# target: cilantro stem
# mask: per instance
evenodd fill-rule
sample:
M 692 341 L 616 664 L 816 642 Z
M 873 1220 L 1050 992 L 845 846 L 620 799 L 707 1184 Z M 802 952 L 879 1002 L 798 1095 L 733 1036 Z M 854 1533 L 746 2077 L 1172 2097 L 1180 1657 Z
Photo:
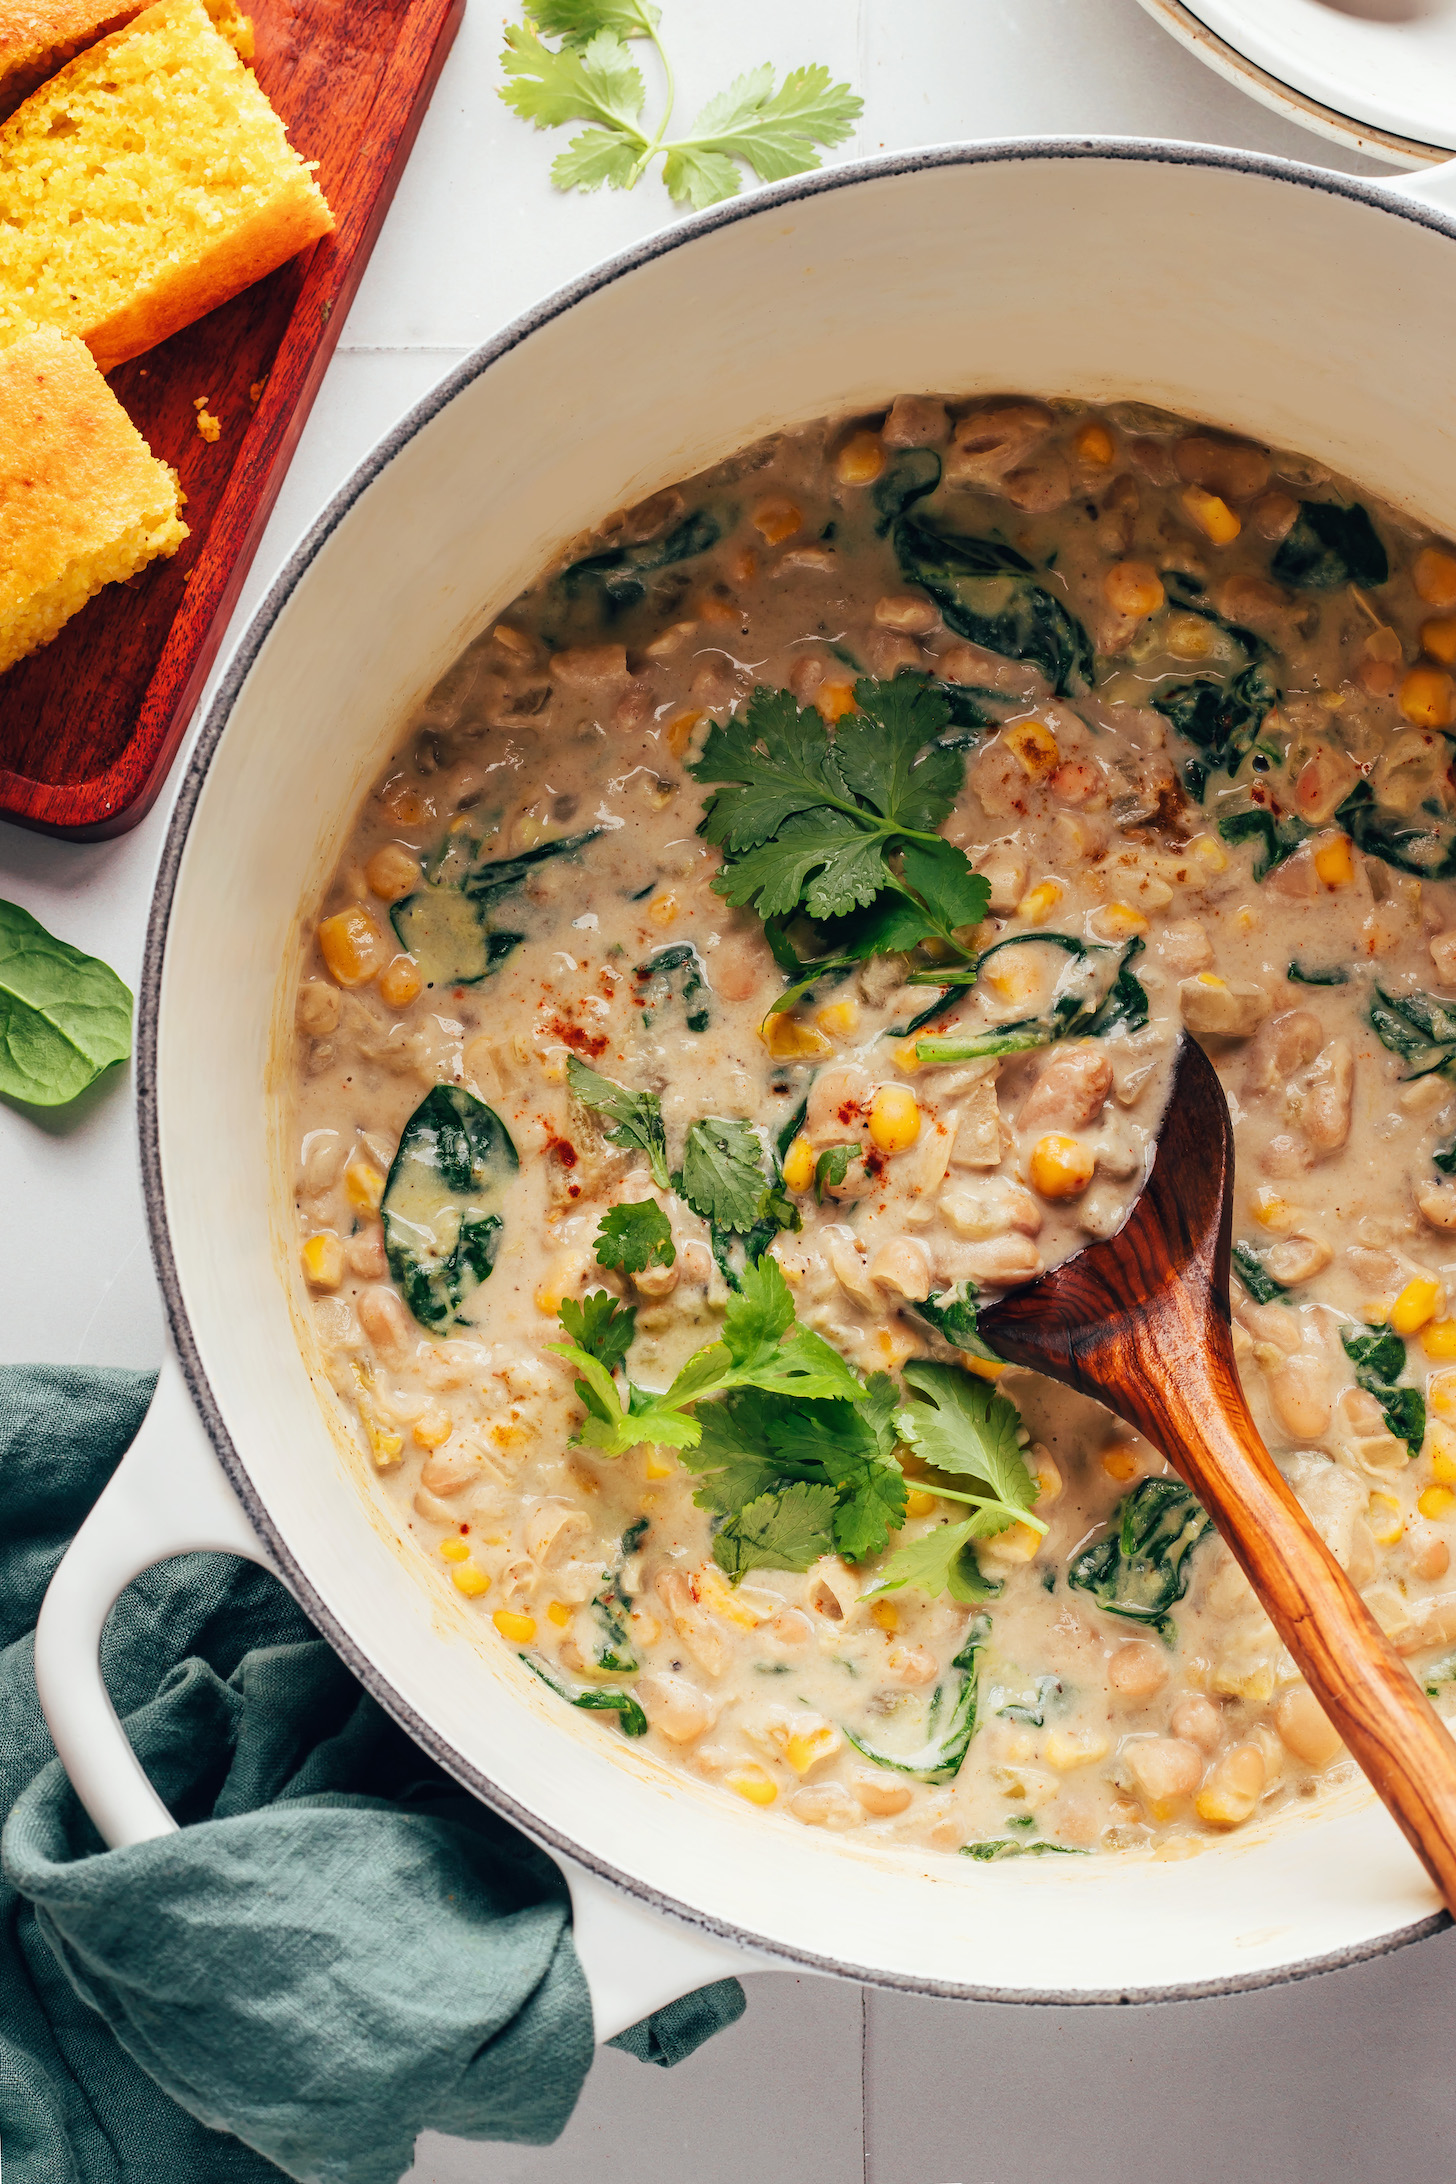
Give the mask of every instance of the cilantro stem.
M 665 48 L 658 34 L 651 10 L 639 7 L 638 13 L 647 35 L 656 51 L 664 73 L 666 86 L 666 104 L 655 135 L 640 154 L 634 166 L 627 188 L 635 187 L 661 147 L 675 107 L 675 76 Z
M 996 1496 L 982 1496 L 966 1493 L 937 1484 L 924 1490 L 940 1498 L 956 1501 L 975 1507 L 1003 1512 L 1015 1522 L 1023 1523 L 1044 1536 L 1048 1533 L 1049 1525 L 1029 1512 L 1014 1508 Z

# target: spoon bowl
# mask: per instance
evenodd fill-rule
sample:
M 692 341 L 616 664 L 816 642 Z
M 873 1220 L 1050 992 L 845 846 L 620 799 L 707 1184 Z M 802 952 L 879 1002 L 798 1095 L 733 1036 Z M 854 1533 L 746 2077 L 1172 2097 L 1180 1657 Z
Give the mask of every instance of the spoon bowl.
M 1158 1447 L 1211 1516 L 1321 1706 L 1423 1862 L 1449 1909 L 1456 1911 L 1456 1744 L 1282 1477 L 1257 1431 L 1240 1384 L 1233 1350 L 1229 1288 L 1234 1153 L 1231 1120 L 1217 1073 L 1199 1045 L 1185 1035 L 1151 1171 L 1124 1227 L 985 1311 L 979 1329 L 997 1354 L 1099 1399 Z

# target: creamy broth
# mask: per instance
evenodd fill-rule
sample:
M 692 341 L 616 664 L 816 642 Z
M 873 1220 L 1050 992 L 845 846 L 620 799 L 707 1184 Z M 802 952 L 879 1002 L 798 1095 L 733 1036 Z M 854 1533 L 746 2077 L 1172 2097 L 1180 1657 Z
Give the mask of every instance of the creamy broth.
M 1237 1142 L 1235 1348 L 1259 1428 L 1332 1551 L 1436 1696 L 1456 1637 L 1453 1255 L 1456 1106 L 1456 795 L 1449 778 L 1456 554 L 1419 524 L 1305 460 L 1138 406 L 920 397 L 777 436 L 580 539 L 469 648 L 402 731 L 311 925 L 291 1094 L 300 1261 L 327 1374 L 422 1581 L 615 1734 L 782 1822 L 983 1857 L 1150 1849 L 1173 1856 L 1351 1775 L 1351 1765 L 1227 1550 L 1157 1452 L 1095 1403 L 983 1354 L 975 1307 L 1119 1228 L 1145 1178 L 1181 1032 L 1203 1041 L 1228 1092 Z M 770 1290 L 804 1362 L 803 1395 L 716 1393 Z M 890 863 L 829 912 L 830 852 L 785 880 L 795 825 L 883 834 Z M 679 1445 L 604 1423 L 727 1337 Z M 821 785 L 764 814 L 791 743 Z M 599 1328 L 606 1390 L 557 1347 Z

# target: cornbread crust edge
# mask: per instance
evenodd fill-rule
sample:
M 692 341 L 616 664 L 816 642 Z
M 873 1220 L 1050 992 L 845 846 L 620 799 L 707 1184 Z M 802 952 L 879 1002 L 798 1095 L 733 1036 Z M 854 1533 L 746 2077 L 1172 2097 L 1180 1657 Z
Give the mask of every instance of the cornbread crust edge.
M 36 89 L 78 53 L 128 24 L 149 0 L 0 0 L 0 123 L 5 120 Z M 203 0 L 214 23 L 245 61 L 252 59 L 254 48 L 252 21 L 239 13 L 234 0 Z
M 176 17 L 195 16 L 204 39 L 213 32 L 255 107 L 257 119 L 279 133 L 278 172 L 272 194 L 212 242 L 159 267 L 109 316 L 90 326 L 69 315 L 64 328 L 83 337 L 104 373 L 152 348 L 269 273 L 335 227 L 335 219 L 309 168 L 289 142 L 276 111 L 236 54 L 236 40 L 222 37 L 215 17 L 252 31 L 231 0 L 153 0 L 120 29 L 80 54 L 36 93 L 34 114 L 27 103 L 0 126 L 0 169 L 11 149 L 38 141 L 22 132 L 38 128 L 47 104 L 65 99 L 73 70 L 78 84 L 105 68 L 105 52 Z M 225 150 L 230 136 L 225 129 L 218 132 L 216 149 Z M 40 316 L 29 318 L 32 327 L 46 322 Z
M 44 328 L 0 351 L 0 673 L 45 643 L 104 585 L 125 579 L 159 556 L 171 556 L 189 533 L 178 516 L 179 494 L 175 474 L 154 456 L 107 387 L 84 342 Z

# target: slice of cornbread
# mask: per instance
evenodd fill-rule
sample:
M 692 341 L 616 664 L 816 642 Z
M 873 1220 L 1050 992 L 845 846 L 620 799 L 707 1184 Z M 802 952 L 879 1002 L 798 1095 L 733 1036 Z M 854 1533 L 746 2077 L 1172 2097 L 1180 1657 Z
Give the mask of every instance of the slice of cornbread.
M 199 0 L 157 0 L 129 24 L 78 55 L 0 126 L 0 346 L 43 324 L 81 336 L 104 372 L 151 347 L 267 273 L 334 226 L 332 213 L 265 96 Z
M 79 52 L 133 19 L 147 0 L 0 0 L 0 121 L 6 118 L 31 92 Z M 253 56 L 252 22 L 238 12 L 233 0 L 204 0 L 217 27 L 246 61 Z
M 73 337 L 45 328 L 0 351 L 0 673 L 46 642 L 104 585 L 128 578 L 156 557 L 172 555 L 188 533 L 178 516 L 179 494 L 174 472 L 155 458 L 109 389 L 85 344 Z

